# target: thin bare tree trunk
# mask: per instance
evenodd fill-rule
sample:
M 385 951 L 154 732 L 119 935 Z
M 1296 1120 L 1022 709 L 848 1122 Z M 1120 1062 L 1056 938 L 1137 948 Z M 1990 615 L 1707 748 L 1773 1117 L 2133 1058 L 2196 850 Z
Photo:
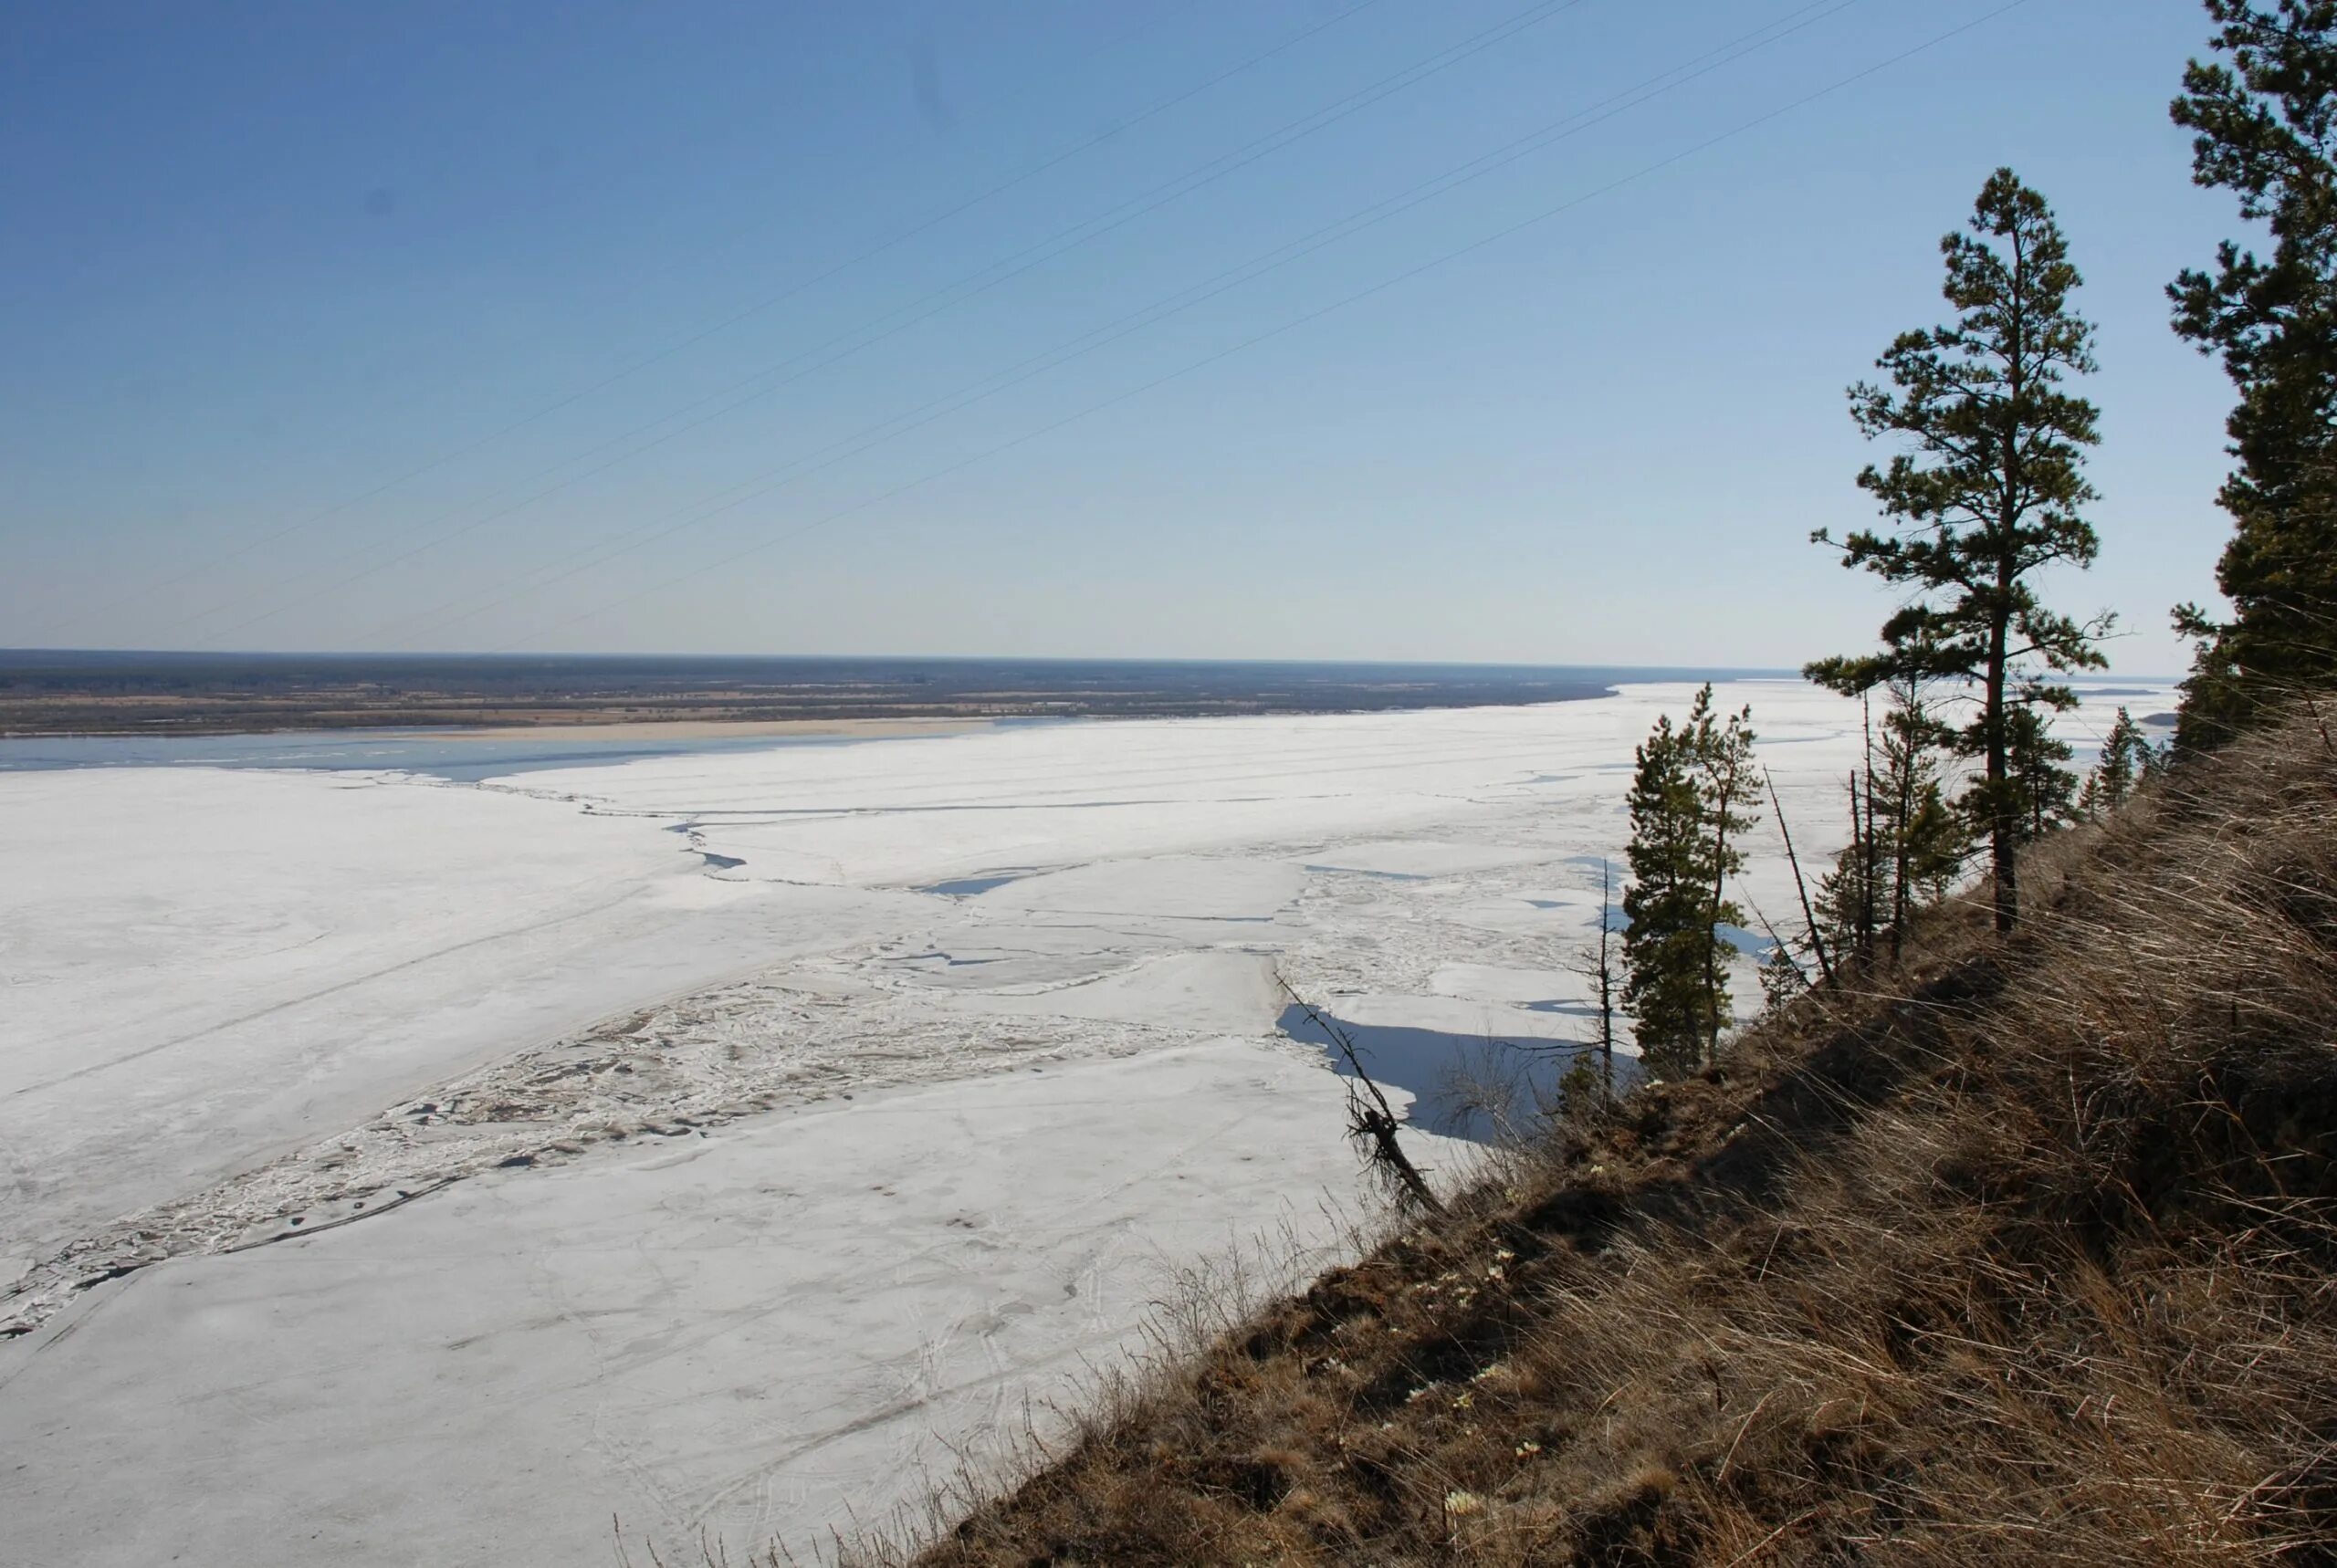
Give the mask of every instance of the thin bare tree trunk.
M 1305 1016 L 1335 1043 L 1363 1091 L 1349 1091 L 1350 1135 L 1364 1146 L 1367 1156 L 1376 1167 L 1387 1174 L 1410 1200 L 1430 1214 L 1441 1214 L 1445 1208 L 1399 1144 L 1396 1134 L 1401 1124 L 1381 1090 L 1365 1069 L 1352 1039 L 1342 1026 L 1315 1009 L 1277 974 L 1277 982 Z
M 1835 979 L 1835 973 L 1825 946 L 1822 936 L 1815 920 L 1805 881 L 1790 835 L 1789 828 L 1771 776 L 1765 768 L 1764 779 L 1775 810 L 1796 883 L 1797 894 L 1813 950 L 1824 979 L 1830 985 Z
M 1600 1013 L 1600 1036 L 1605 1098 L 1613 1100 L 1615 1038 L 1610 955 L 1611 862 L 1602 855 L 1601 904 L 1598 915 L 1599 939 L 1597 978 Z
M 1920 716 L 1914 708 L 1914 695 L 1912 690 L 1905 708 L 1910 716 L 1901 738 L 1901 751 L 1891 763 L 1896 798 L 1894 809 L 1893 888 L 1890 953 L 1894 965 L 1902 959 L 1908 907 L 1909 836 L 1912 825 L 1913 797 L 1915 785 L 1915 737 L 1920 732 Z
M 1854 768 L 1846 777 L 1852 836 L 1850 868 L 1861 875 L 1868 858 L 1865 843 L 1864 818 L 1861 813 L 1859 773 Z M 1852 890 L 1852 902 L 1846 915 L 1857 958 L 1862 963 L 1871 959 L 1871 935 L 1867 925 L 1868 903 L 1864 890 Z
M 1719 795 L 1714 846 L 1715 877 L 1709 904 L 1704 956 L 1705 979 L 1707 1066 L 1716 1059 L 1719 1030 L 1720 978 L 1715 933 L 1724 890 L 1726 843 L 1730 810 L 1734 802 L 1738 769 L 1736 753 L 1732 747 L 1728 769 Z
M 1995 928 L 1999 935 L 2010 935 L 2017 922 L 2017 826 L 2019 803 L 2014 799 L 2009 779 L 2008 646 L 2015 572 L 2009 551 L 2018 517 L 2019 453 L 2016 425 L 2002 432 L 2002 465 L 1997 530 L 1997 574 L 1992 612 L 1986 670 L 1986 768 L 1990 791 L 1991 844 Z M 2025 267 L 2015 235 L 2016 254 L 2007 411 L 2016 409 L 2023 397 L 2026 377 L 2026 320 L 2020 287 Z
M 1864 956 L 1871 962 L 1880 926 L 1879 891 L 1879 849 L 1876 835 L 1876 808 L 1871 698 L 1863 693 L 1861 697 L 1864 757 L 1865 818 L 1861 858 L 1861 914 Z

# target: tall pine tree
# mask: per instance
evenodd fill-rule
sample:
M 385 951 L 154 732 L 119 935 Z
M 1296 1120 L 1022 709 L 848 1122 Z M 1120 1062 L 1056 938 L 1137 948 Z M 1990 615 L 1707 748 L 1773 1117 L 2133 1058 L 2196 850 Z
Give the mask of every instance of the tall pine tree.
M 2080 813 L 2090 821 L 2099 821 L 2122 806 L 2149 772 L 2154 759 L 2154 748 L 2123 705 L 2117 709 L 2115 720 L 2101 747 L 2095 768 L 2087 778 L 2079 808 Z
M 1913 596 L 1881 628 L 1882 651 L 1811 664 L 1809 678 L 1853 694 L 1901 677 L 1950 677 L 1979 687 L 1978 714 L 1958 738 L 1963 753 L 1984 759 L 1984 774 L 1965 802 L 1988 830 L 1997 930 L 2011 931 L 2018 912 L 2016 854 L 2030 806 L 2014 773 L 2016 744 L 2028 734 L 2020 711 L 2066 701 L 2066 689 L 2034 679 L 2034 672 L 2101 666 L 2094 643 L 2111 618 L 2081 623 L 2040 603 L 2033 578 L 2054 564 L 2089 565 L 2099 549 L 2096 532 L 2079 514 L 2097 495 L 2083 475 L 2083 450 L 2098 443 L 2096 408 L 2065 389 L 2070 378 L 2092 371 L 2091 327 L 2069 308 L 2080 277 L 2048 204 L 2006 168 L 1986 182 L 1966 232 L 1944 236 L 1945 297 L 1959 313 L 1953 324 L 1902 334 L 1878 361 L 1890 385 L 1858 384 L 1850 392 L 1853 418 L 1868 438 L 1902 437 L 1913 447 L 1858 477 L 1892 524 L 1851 534 L 1839 547 L 1844 566 L 1870 570 Z M 1834 544 L 1824 528 L 1812 540 Z
M 2070 822 L 2077 814 L 2077 799 L 2080 779 L 2068 765 L 2074 756 L 2073 747 L 2052 733 L 2045 711 L 2049 704 L 2023 700 L 2013 706 L 2008 757 L 2010 778 L 2018 810 L 2016 821 L 2016 841 L 2029 843 Z
M 1923 680 L 1903 676 L 1890 684 L 1891 705 L 1882 722 L 1882 768 L 1877 782 L 1890 838 L 1890 936 L 1892 958 L 1901 956 L 1908 920 L 1914 910 L 1943 898 L 1960 873 L 1971 842 L 1970 834 L 1944 800 L 1939 757 L 1955 740 L 1954 732 L 1934 714 Z
M 1850 781 L 1851 837 L 1818 884 L 1813 913 L 1818 937 L 1838 954 L 1870 961 L 1886 936 L 1892 959 L 1901 957 L 1908 922 L 1914 912 L 1942 897 L 1959 873 L 1971 841 L 1963 822 L 1944 799 L 1938 758 L 1955 735 L 1933 714 L 1923 681 L 1902 676 L 1889 683 L 1889 702 L 1863 770 Z
M 2235 193 L 2242 219 L 2264 225 L 2272 243 L 2269 258 L 2226 241 L 2212 270 L 2185 270 L 2170 287 L 2176 330 L 2208 353 L 2220 353 L 2240 396 L 2227 425 L 2237 466 L 2219 495 L 2236 527 L 2217 566 L 2217 584 L 2231 605 L 2230 620 L 2216 622 L 2196 605 L 2176 609 L 2177 629 L 2201 640 L 2184 695 L 2176 740 L 2186 750 L 2220 743 L 2282 692 L 2337 677 L 2337 0 L 2205 0 L 2220 60 L 2190 62 L 2172 118 L 2194 133 L 2194 183 Z
M 1734 949 L 1718 930 L 1722 925 L 1743 925 L 1745 912 L 1726 895 L 1727 879 L 1743 867 L 1742 836 L 1759 820 L 1752 805 L 1755 779 L 1748 708 L 1723 719 L 1713 712 L 1712 686 L 1701 688 L 1682 726 L 1663 715 L 1637 753 L 1637 769 L 1628 801 L 1633 835 L 1627 853 L 1633 881 L 1624 896 L 1624 1006 L 1633 1018 L 1642 1060 L 1659 1076 L 1679 1077 L 1709 1061 L 1732 1018 L 1725 969 Z

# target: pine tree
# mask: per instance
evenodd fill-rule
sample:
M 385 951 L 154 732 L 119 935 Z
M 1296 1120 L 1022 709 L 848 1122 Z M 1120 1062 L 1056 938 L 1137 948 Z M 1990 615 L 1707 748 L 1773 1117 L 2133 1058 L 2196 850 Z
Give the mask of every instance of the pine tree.
M 1726 896 L 1726 880 L 1743 866 L 1742 836 L 1758 819 L 1751 804 L 1754 778 L 1749 708 L 1722 720 L 1713 712 L 1712 686 L 1701 688 L 1682 726 L 1663 715 L 1637 753 L 1637 770 L 1628 800 L 1633 835 L 1627 853 L 1633 881 L 1623 900 L 1624 1007 L 1632 1016 L 1643 1061 L 1660 1076 L 1682 1076 L 1710 1058 L 1731 1018 L 1724 967 L 1733 950 L 1717 929 L 1724 924 L 1743 925 L 1745 913 Z
M 2047 704 L 2024 700 L 2013 706 L 2008 757 L 2012 790 L 2018 808 L 2016 822 L 2016 841 L 2026 844 L 2040 839 L 2076 818 L 2080 779 L 2074 770 L 2063 765 L 2073 759 L 2073 747 L 2052 733 L 2044 711 Z
M 1624 895 L 1625 1008 L 1632 1016 L 1642 1061 L 1651 1071 L 1675 1076 L 1689 1058 L 1700 1028 L 1702 955 L 1697 943 L 1704 882 L 1700 859 L 1700 806 L 1690 740 L 1664 714 L 1636 754 L 1637 768 L 1627 802 L 1632 831 L 1626 856 L 1633 880 Z
M 1955 733 L 1933 714 L 1925 682 L 1914 676 L 1902 676 L 1891 683 L 1891 707 L 1883 720 L 1883 769 L 1880 779 L 1885 821 L 1892 825 L 1889 925 L 1892 958 L 1901 956 L 1907 923 L 1913 910 L 1939 901 L 1959 875 L 1970 848 L 1970 836 L 1944 800 L 1939 756 L 1955 742 Z
M 1789 941 L 1781 941 L 1768 950 L 1756 972 L 1766 1009 L 1772 1012 L 1779 1010 L 1809 989 L 1809 977 L 1797 958 Z
M 1955 734 L 1931 713 L 1925 685 L 1903 676 L 1892 681 L 1878 742 L 1871 742 L 1866 767 L 1849 779 L 1852 834 L 1830 871 L 1820 877 L 1814 904 L 1821 938 L 1838 952 L 1871 960 L 1886 936 L 1893 960 L 1902 956 L 1905 928 L 1913 912 L 1942 897 L 1960 872 L 1970 837 L 1943 796 L 1938 758 Z
M 2117 708 L 2115 720 L 2101 747 L 2096 766 L 2086 780 L 2079 810 L 2086 819 L 2097 821 L 2123 804 L 2154 765 L 2154 751 L 2125 706 Z
M 1873 959 L 1878 923 L 1877 914 L 1886 896 L 1879 876 L 1881 857 L 1856 775 L 1852 774 L 1847 789 L 1852 837 L 1837 854 L 1833 867 L 1819 877 L 1813 903 L 1827 942 L 1839 956 L 1863 963 Z
M 2229 241 L 2219 246 L 2213 271 L 2185 270 L 2170 287 L 2175 330 L 2207 353 L 2220 353 L 2240 396 L 2227 426 L 2237 466 L 2218 497 L 2236 527 L 2217 566 L 2217 584 L 2232 608 L 2230 620 L 2218 622 L 2195 604 L 2175 610 L 2177 630 L 2200 640 L 2181 707 L 2175 743 L 2186 749 L 2219 744 L 2281 691 L 2337 677 L 2337 0 L 2205 0 L 2223 62 L 2191 61 L 2171 116 L 2192 132 L 2194 183 L 2236 193 L 2242 219 L 2267 226 L 2273 244 L 2269 260 Z
M 1882 627 L 1881 653 L 1818 661 L 1806 670 L 1812 680 L 1854 694 L 1898 678 L 1949 678 L 1979 686 L 1979 713 L 1957 738 L 1963 754 L 1985 759 L 1984 774 L 1964 801 L 1986 824 L 1992 852 L 1996 929 L 2009 932 L 2018 915 L 2016 853 L 2028 804 L 2014 774 L 2016 741 L 2042 734 L 2020 712 L 2064 699 L 2067 688 L 2046 685 L 2033 673 L 2101 666 L 2094 643 L 2111 622 L 2106 614 L 2083 624 L 2040 603 L 2032 579 L 2055 563 L 2090 565 L 2098 550 L 2098 536 L 2079 513 L 2097 494 L 2083 476 L 2083 450 L 2098 443 L 2096 408 L 2062 389 L 2070 378 L 2092 371 L 2091 327 L 2068 308 L 2080 278 L 2048 204 L 2005 168 L 1986 183 L 1966 233 L 1944 236 L 1945 297 L 1959 313 L 1954 324 L 1902 334 L 1878 361 L 1891 387 L 1862 383 L 1850 391 L 1853 418 L 1869 439 L 1900 435 L 1913 444 L 1883 467 L 1869 466 L 1859 476 L 1892 527 L 1853 533 L 1839 546 L 1844 566 L 1869 570 L 1913 595 Z M 1812 540 L 1834 544 L 1824 528 Z
M 1705 928 L 1713 937 L 1704 949 L 1704 1057 L 1707 1063 L 1717 1058 L 1721 1034 L 1733 1019 L 1724 966 L 1734 955 L 1734 946 L 1718 934 L 1723 924 L 1744 927 L 1748 915 L 1726 895 L 1727 879 L 1743 869 L 1743 838 L 1760 820 L 1753 791 L 1755 766 L 1749 704 L 1717 726 L 1708 714 L 1697 727 L 1700 797 L 1704 825 L 1711 837 Z M 1705 685 L 1703 702 L 1709 707 L 1710 685 Z
M 1614 1066 L 1617 1042 L 1618 973 L 1615 965 L 1611 862 L 1602 856 L 1598 942 L 1578 953 L 1573 966 L 1577 973 L 1590 982 L 1598 1010 L 1598 1032 L 1594 1045 L 1601 1059 L 1600 1083 L 1606 1095 L 1611 1100 L 1614 1087 Z
M 1913 816 L 1905 831 L 1902 844 L 1904 869 L 1901 881 L 1902 913 L 1936 903 L 1952 890 L 1971 852 L 1973 840 L 1961 817 L 1947 804 L 1937 779 L 1927 779 L 1919 786 Z M 1894 938 L 1904 923 L 1903 918 L 1894 925 Z

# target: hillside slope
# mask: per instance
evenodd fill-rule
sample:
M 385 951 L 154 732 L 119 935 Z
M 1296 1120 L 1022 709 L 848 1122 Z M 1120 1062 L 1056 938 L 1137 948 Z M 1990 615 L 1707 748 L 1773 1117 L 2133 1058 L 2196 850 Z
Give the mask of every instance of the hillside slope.
M 2070 1563 L 2337 1562 L 2337 747 L 2310 715 L 2170 782 L 2111 824 L 2048 844 L 2025 875 L 2035 913 L 2018 941 L 1998 947 L 1962 909 L 1938 911 L 1905 972 L 1869 976 L 1762 1023 L 1715 1071 L 1636 1095 L 1607 1124 L 1580 1131 L 1189 1361 L 1106 1400 L 1053 1462 L 915 1555 L 930 1568 L 1001 1564 Z

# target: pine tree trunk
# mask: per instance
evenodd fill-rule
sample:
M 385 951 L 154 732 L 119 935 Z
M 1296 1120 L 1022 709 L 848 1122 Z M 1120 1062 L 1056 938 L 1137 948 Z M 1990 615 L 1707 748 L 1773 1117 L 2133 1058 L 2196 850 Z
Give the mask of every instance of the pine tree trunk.
M 2014 549 L 2020 512 L 2020 431 L 2016 421 L 2002 432 L 1999 512 L 1997 522 L 1996 597 L 1991 606 L 1986 700 L 1995 925 L 1998 935 L 2010 935 L 2017 921 L 2017 842 L 2019 804 L 2009 785 L 2008 646 L 2015 580 Z M 2028 258 L 2018 232 L 2013 234 L 2006 409 L 2017 410 L 2025 394 L 2028 350 L 2025 293 Z
M 1880 926 L 1878 841 L 1876 836 L 1877 820 L 1871 698 L 1861 695 L 1864 767 L 1865 815 L 1861 860 L 1861 916 L 1865 956 L 1871 963 Z
M 1720 1024 L 1720 979 L 1716 928 L 1724 892 L 1729 814 L 1733 806 L 1738 773 L 1738 757 L 1732 751 L 1726 774 L 1719 796 L 1714 841 L 1714 877 L 1705 930 L 1705 1001 L 1706 1007 L 1705 1053 L 1707 1066 L 1716 1061 Z
M 2016 867 L 2018 805 L 2009 784 L 2007 746 L 2007 617 L 2003 606 L 2010 601 L 2009 562 L 2000 567 L 1999 606 L 1990 634 L 1986 697 L 1986 776 L 1988 785 L 1996 932 L 2008 935 L 2015 927 L 2018 910 Z
M 1830 986 L 1835 980 L 1835 971 L 1816 917 L 1785 814 L 1772 779 L 1765 767 L 1765 780 L 1794 878 L 1807 932 L 1823 979 Z
M 1601 904 L 1598 915 L 1600 932 L 1598 967 L 1598 977 L 1604 1096 L 1608 1103 L 1613 1101 L 1615 1045 L 1614 1011 L 1610 946 L 1611 868 L 1609 862 L 1602 857 Z
M 1909 839 L 1914 783 L 1914 744 L 1911 737 L 1904 744 L 1903 754 L 1891 762 L 1896 795 L 1894 808 L 1893 881 L 1891 933 L 1891 956 L 1894 964 L 1901 960 L 1908 907 Z
M 1871 965 L 1874 956 L 1879 927 L 1876 810 L 1872 773 L 1870 766 L 1865 774 L 1860 879 L 1860 911 L 1862 956 Z

